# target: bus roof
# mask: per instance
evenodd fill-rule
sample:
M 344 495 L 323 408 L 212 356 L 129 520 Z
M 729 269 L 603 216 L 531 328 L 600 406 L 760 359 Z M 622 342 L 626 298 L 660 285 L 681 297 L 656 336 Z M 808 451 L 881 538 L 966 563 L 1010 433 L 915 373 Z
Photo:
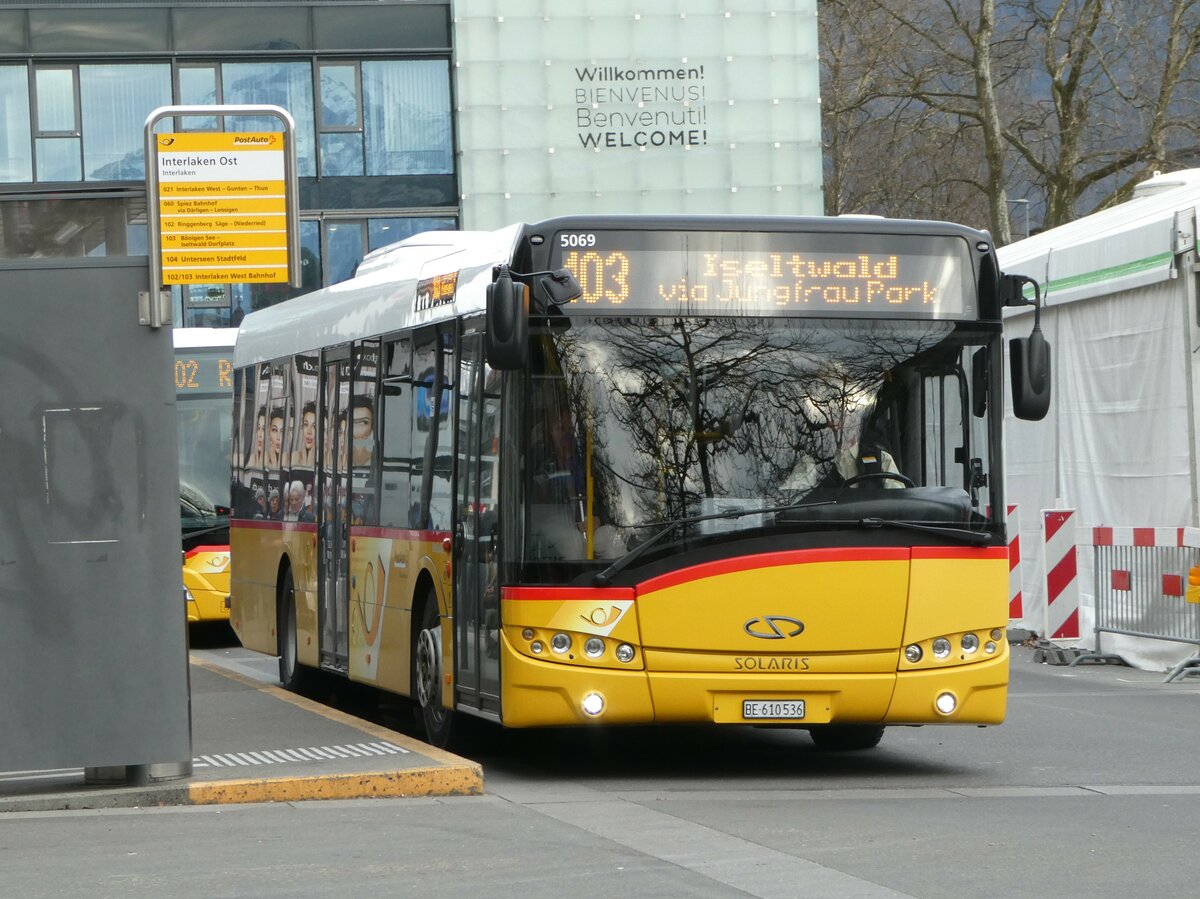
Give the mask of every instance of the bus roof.
M 247 315 L 239 329 L 233 364 L 240 367 L 342 344 L 484 310 L 487 286 L 493 282 L 493 266 L 511 262 L 521 236 L 536 235 L 547 237 L 559 230 L 587 228 L 629 230 L 760 231 L 951 235 L 991 244 L 988 234 L 956 223 L 852 216 L 824 217 L 697 215 L 590 215 L 556 217 L 534 224 L 514 224 L 495 231 L 429 231 L 368 253 L 351 279 Z M 420 282 L 447 274 L 457 274 L 453 301 L 418 309 L 416 301 Z
M 211 348 L 217 349 L 234 348 L 238 332 L 238 328 L 187 327 L 173 328 L 173 344 L 176 349 L 188 349 Z
M 510 261 L 523 225 L 513 225 L 497 231 L 435 231 L 422 233 L 370 253 L 363 259 L 352 279 L 245 316 L 239 330 L 234 359 L 237 367 L 319 349 L 461 315 L 485 310 L 486 288 L 492 281 L 493 266 Z M 446 274 L 458 274 L 454 301 L 422 310 L 415 308 L 419 282 Z

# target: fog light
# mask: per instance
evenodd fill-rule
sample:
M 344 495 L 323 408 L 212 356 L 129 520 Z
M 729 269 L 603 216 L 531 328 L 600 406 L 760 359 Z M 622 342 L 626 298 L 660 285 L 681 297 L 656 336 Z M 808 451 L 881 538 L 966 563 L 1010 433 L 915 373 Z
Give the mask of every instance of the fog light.
M 590 693 L 585 695 L 580 706 L 587 715 L 594 717 L 599 715 L 603 712 L 605 703 L 603 696 L 598 693 Z
M 947 692 L 938 695 L 935 701 L 935 706 L 938 712 L 944 715 L 949 715 L 953 713 L 957 706 L 957 699 L 954 694 Z
M 979 647 L 979 638 L 973 633 L 967 633 L 962 636 L 961 645 L 963 652 L 970 654 L 975 653 Z
M 602 655 L 604 651 L 604 641 L 597 637 L 591 637 L 584 643 L 584 652 L 590 658 L 596 658 Z
M 951 645 L 948 639 L 944 638 L 936 638 L 932 644 L 932 648 L 934 656 L 939 659 L 945 659 L 950 653 L 951 649 Z
M 535 641 L 530 644 L 530 650 L 535 654 L 540 654 L 544 651 L 544 647 L 541 641 Z
M 984 649 L 987 654 L 994 654 L 997 648 L 996 644 L 990 641 L 985 644 Z
M 566 653 L 571 648 L 571 639 L 569 635 L 560 632 L 555 634 L 552 638 L 551 643 L 551 648 L 555 653 L 560 654 Z
M 616 648 L 615 653 L 618 660 L 623 663 L 627 663 L 633 660 L 635 653 L 634 648 L 630 645 L 626 643 L 622 643 Z
M 534 637 L 534 633 L 533 629 L 529 628 L 525 628 L 522 632 L 522 638 L 527 641 L 531 641 Z
M 923 656 L 923 652 L 920 646 L 916 644 L 911 644 L 905 648 L 905 657 L 908 662 L 914 664 L 920 661 Z

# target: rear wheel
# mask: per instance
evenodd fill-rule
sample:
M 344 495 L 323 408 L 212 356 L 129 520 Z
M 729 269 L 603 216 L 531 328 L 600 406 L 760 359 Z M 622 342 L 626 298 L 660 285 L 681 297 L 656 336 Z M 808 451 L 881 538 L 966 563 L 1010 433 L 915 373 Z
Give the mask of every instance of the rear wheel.
M 829 751 L 848 751 L 869 749 L 878 745 L 885 730 L 884 726 L 872 725 L 828 725 L 810 728 L 810 736 L 819 749 Z
M 440 618 L 436 597 L 428 595 L 423 603 L 416 644 L 414 677 L 416 695 L 427 742 L 437 747 L 446 747 L 450 741 L 454 714 L 443 706 L 441 697 L 442 673 L 442 644 Z
M 283 687 L 291 691 L 300 691 L 306 686 L 312 673 L 298 662 L 298 637 L 295 590 L 292 573 L 289 568 L 285 573 L 280 587 L 279 600 L 279 625 L 277 629 L 279 648 L 279 661 L 280 681 Z

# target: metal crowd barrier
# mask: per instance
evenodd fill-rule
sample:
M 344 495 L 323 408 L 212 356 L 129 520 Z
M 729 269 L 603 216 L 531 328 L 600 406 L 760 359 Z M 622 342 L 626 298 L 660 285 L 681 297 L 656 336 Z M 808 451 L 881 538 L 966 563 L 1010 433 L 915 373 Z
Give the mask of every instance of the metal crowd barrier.
M 1106 633 L 1195 644 L 1200 651 L 1200 589 L 1189 590 L 1189 569 L 1200 565 L 1200 528 L 1092 528 L 1095 579 L 1095 651 L 1078 656 L 1070 663 L 1125 661 L 1121 656 L 1101 651 L 1101 634 Z M 1200 657 L 1191 657 L 1178 664 L 1166 677 L 1165 682 L 1200 673 Z

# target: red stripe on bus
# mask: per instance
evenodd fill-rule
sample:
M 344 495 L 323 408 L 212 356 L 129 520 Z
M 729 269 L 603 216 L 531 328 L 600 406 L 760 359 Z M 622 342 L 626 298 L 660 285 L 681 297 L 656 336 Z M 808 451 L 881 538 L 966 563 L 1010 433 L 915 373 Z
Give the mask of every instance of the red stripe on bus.
M 607 588 L 591 587 L 536 587 L 520 586 L 518 587 L 502 587 L 501 592 L 501 600 L 544 601 L 590 600 L 604 601 L 609 600 L 631 600 L 635 598 L 634 589 L 630 587 Z
M 452 536 L 450 531 L 419 530 L 411 529 L 365 526 L 352 526 L 350 530 L 351 536 L 385 538 L 412 541 L 434 542 Z
M 912 548 L 912 559 L 1008 559 L 1010 550 L 1005 546 L 969 547 L 947 547 L 917 546 Z
M 190 558 L 200 553 L 229 553 L 229 545 L 206 545 L 204 546 L 196 546 L 189 550 L 185 554 L 185 558 Z
M 639 595 L 663 589 L 703 578 L 745 571 L 789 565 L 831 562 L 907 561 L 911 550 L 905 547 L 887 547 L 883 548 L 828 548 L 785 551 L 733 558 L 700 564 L 662 575 L 638 584 L 637 591 Z
M 316 524 L 312 522 L 285 521 L 254 519 L 248 520 L 236 519 L 230 522 L 231 529 L 241 528 L 245 529 L 316 532 Z
M 258 530 L 282 530 L 284 522 L 264 519 L 236 519 L 230 522 L 231 528 L 238 528 Z

